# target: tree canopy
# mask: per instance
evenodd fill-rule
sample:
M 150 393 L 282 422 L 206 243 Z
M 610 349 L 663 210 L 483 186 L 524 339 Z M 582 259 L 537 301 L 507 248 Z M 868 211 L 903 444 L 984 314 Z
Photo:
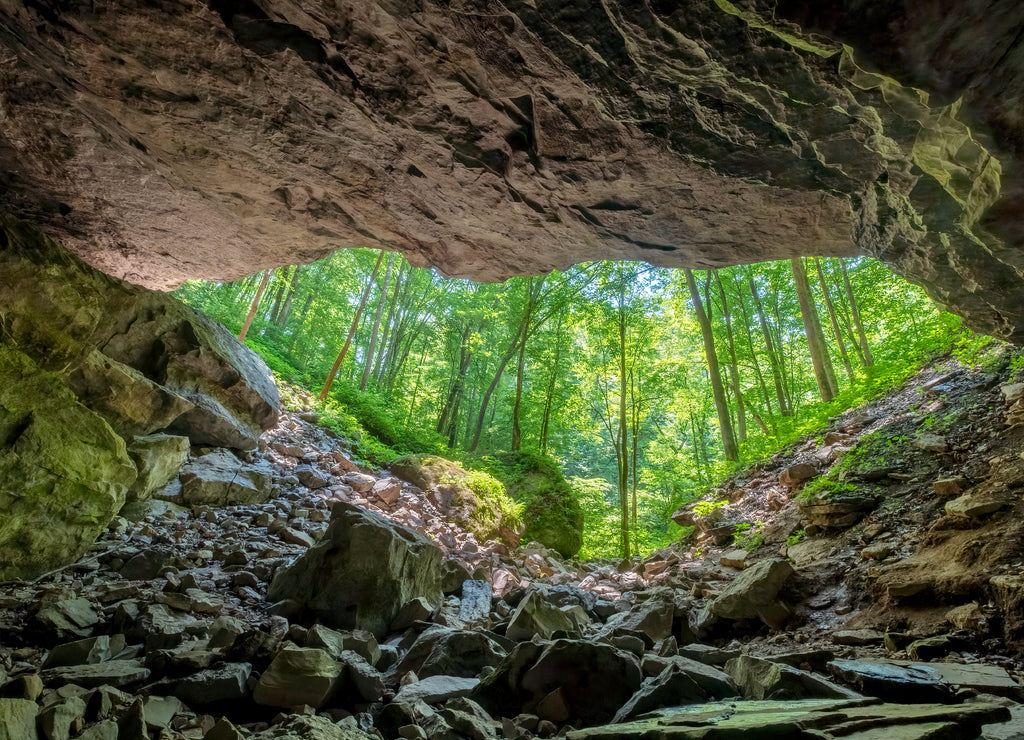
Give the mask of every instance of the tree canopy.
M 483 469 L 496 454 L 524 451 L 549 456 L 560 465 L 586 514 L 584 556 L 638 554 L 664 546 L 681 535 L 667 515 L 735 467 L 772 453 L 840 411 L 875 395 L 911 374 L 930 353 L 977 342 L 956 317 L 938 310 L 923 292 L 872 260 L 808 258 L 708 270 L 669 270 L 638 263 L 589 263 L 544 276 L 515 278 L 500 285 L 445 279 L 432 270 L 411 267 L 400 255 L 361 249 L 341 251 L 314 264 L 278 268 L 229 284 L 187 283 L 176 294 L 241 334 L 282 380 L 321 394 L 323 418 L 358 442 L 357 452 L 367 463 L 383 466 L 402 453 L 431 452 Z

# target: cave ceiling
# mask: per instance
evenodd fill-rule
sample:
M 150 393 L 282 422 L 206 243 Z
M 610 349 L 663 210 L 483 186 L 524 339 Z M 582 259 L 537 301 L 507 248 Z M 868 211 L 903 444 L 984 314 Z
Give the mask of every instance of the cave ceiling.
M 342 247 L 371 247 L 402 251 L 415 265 L 433 265 L 446 275 L 496 280 L 596 259 L 640 259 L 664 266 L 713 267 L 800 255 L 877 256 L 984 332 L 1024 340 L 1024 3 L 1009 0 L 826 1 L 766 0 L 305 0 L 105 0 L 0 0 L 0 182 L 4 210 L 39 225 L 97 268 L 144 286 L 167 289 L 188 278 L 231 279 L 268 267 L 314 260 Z

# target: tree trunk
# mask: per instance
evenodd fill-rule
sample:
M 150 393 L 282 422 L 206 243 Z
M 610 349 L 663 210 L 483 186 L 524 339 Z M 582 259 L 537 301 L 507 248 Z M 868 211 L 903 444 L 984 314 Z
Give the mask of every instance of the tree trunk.
M 854 380 L 853 367 L 847 352 L 843 336 L 822 267 L 820 258 L 814 260 L 819 281 L 830 319 L 831 325 L 849 382 Z
M 723 319 L 726 326 L 729 356 L 729 371 L 731 386 L 737 409 L 737 428 L 738 440 L 741 444 L 747 439 L 746 423 L 746 414 L 743 403 L 735 343 L 730 312 L 726 294 L 718 270 L 712 270 L 716 282 L 723 313 Z
M 796 257 L 790 259 L 801 312 L 815 377 L 822 400 L 828 402 L 834 398 L 838 391 L 827 347 L 825 343 L 818 316 L 811 298 L 809 285 L 802 258 Z
M 285 299 L 283 304 L 275 319 L 276 324 L 280 327 L 285 327 L 290 316 L 292 303 L 296 293 L 298 280 L 300 273 L 301 265 L 296 265 L 293 272 Z
M 281 268 L 275 275 L 275 283 L 280 283 L 275 295 L 275 298 L 271 308 L 269 320 L 276 325 L 278 316 L 282 306 L 284 298 L 288 286 L 287 269 Z
M 840 258 L 839 261 L 843 278 L 846 293 L 861 347 L 865 367 L 869 367 L 873 366 L 874 362 L 873 358 L 863 325 L 858 306 L 847 271 L 845 260 Z
M 628 474 L 628 454 L 626 398 L 627 391 L 626 362 L 625 282 L 620 266 L 620 280 L 618 318 L 619 352 L 619 398 L 618 421 L 618 443 L 616 453 L 618 466 L 618 488 L 620 507 L 621 556 L 626 559 L 630 556 Z
M 552 364 L 551 373 L 546 395 L 540 433 L 539 446 L 542 454 L 546 454 L 547 449 L 550 419 L 558 373 L 559 373 L 562 321 L 562 317 L 560 314 L 556 329 L 555 350 L 554 360 Z
M 325 381 L 324 385 L 318 399 L 322 401 L 327 397 L 334 379 L 347 352 L 358 327 L 359 321 L 364 310 L 369 295 L 383 259 L 385 253 L 381 251 L 375 264 L 371 275 L 363 292 L 345 342 L 337 357 L 335 362 Z
M 520 339 L 526 331 L 527 322 L 524 313 L 524 320 L 520 322 L 518 329 L 508 348 L 500 361 L 497 369 L 490 384 L 482 397 L 476 424 L 472 434 L 472 439 L 468 448 L 470 452 L 475 452 L 479 444 L 490 399 L 498 385 L 508 363 L 518 347 Z
M 781 358 L 775 349 L 771 331 L 768 325 L 767 318 L 752 272 L 748 268 L 746 272 L 751 294 L 754 300 L 754 306 L 757 313 L 771 368 L 779 408 L 781 416 L 790 416 L 792 413 L 785 390 Z
M 705 353 L 723 444 L 723 448 L 726 459 L 730 461 L 738 461 L 738 450 L 733 432 L 730 416 L 716 351 L 710 319 L 705 312 L 692 270 L 685 268 L 684 272 L 702 335 Z
M 517 452 L 521 450 L 521 426 L 520 421 L 521 405 L 524 381 L 525 355 L 525 349 L 531 332 L 528 327 L 523 333 L 520 342 L 517 366 L 516 388 L 512 416 L 512 427 L 511 450 Z M 525 321 L 527 328 L 531 321 L 539 292 L 535 293 L 534 289 L 535 279 L 531 277 L 528 282 L 528 301 Z
M 380 383 L 384 373 L 385 363 L 389 357 L 392 346 L 390 342 L 392 333 L 398 331 L 395 322 L 395 316 L 401 309 L 407 293 L 408 281 L 402 278 L 408 274 L 407 268 L 408 264 L 403 259 L 396 275 L 392 298 L 388 305 L 388 310 L 383 323 L 383 331 L 380 338 L 380 350 L 377 354 L 372 372 L 375 382 Z
M 455 426 L 455 419 L 473 354 L 469 341 L 472 333 L 471 327 L 468 323 L 464 328 L 461 336 L 459 348 L 459 361 L 457 366 L 453 365 L 454 373 L 446 400 L 436 426 L 437 433 L 447 436 L 452 440 L 448 447 L 454 446 L 454 435 L 452 431 Z
M 260 301 L 269 282 L 272 270 L 268 269 L 264 271 L 263 276 L 252 302 L 242 328 L 238 336 L 239 341 L 243 342 L 252 323 L 258 308 Z
M 395 256 L 395 252 L 390 252 L 385 275 L 375 313 L 374 323 L 373 323 L 359 387 L 360 391 L 365 390 L 368 382 L 374 359 L 384 305 L 387 301 L 388 289 Z
M 772 414 L 772 409 L 771 400 L 767 385 L 763 374 L 761 368 L 754 345 L 750 325 L 750 317 L 742 291 L 738 291 L 740 309 L 743 317 L 742 324 L 748 350 L 750 354 L 752 366 L 765 407 L 770 419 Z M 762 420 L 758 417 L 762 428 L 764 425 Z

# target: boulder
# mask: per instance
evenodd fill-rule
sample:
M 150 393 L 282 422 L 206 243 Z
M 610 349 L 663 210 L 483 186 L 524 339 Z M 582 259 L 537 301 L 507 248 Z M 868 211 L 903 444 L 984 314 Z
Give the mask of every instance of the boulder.
M 256 465 L 242 462 L 228 450 L 217 450 L 197 458 L 184 467 L 179 477 L 181 484 L 180 490 L 157 492 L 156 497 L 181 505 L 190 506 L 200 505 L 225 506 L 229 505 L 262 503 L 268 501 L 272 492 L 270 472 Z
M 164 434 L 153 434 L 133 437 L 128 445 L 127 452 L 137 467 L 138 477 L 127 493 L 127 502 L 146 500 L 156 491 L 163 487 L 176 476 L 188 460 L 190 442 L 187 437 Z
M 619 708 L 612 720 L 613 723 L 623 722 L 634 716 L 666 706 L 693 704 L 706 701 L 709 697 L 702 687 L 686 672 L 672 663 L 655 677 L 645 679 L 640 687 L 628 701 Z
M 138 475 L 123 441 L 100 416 L 83 406 L 55 374 L 42 370 L 30 357 L 6 344 L 0 343 L 0 522 L 0 580 L 30 578 L 82 556 L 124 504 L 128 491 Z
M 805 463 L 797 463 L 784 469 L 780 475 L 779 480 L 780 484 L 787 488 L 793 488 L 797 486 L 801 483 L 818 475 L 819 471 L 812 465 Z
M 379 736 L 365 732 L 357 727 L 338 724 L 323 716 L 296 714 L 289 714 L 281 722 L 251 736 L 252 740 L 378 740 Z M 208 734 L 205 740 L 212 740 Z
M 512 614 L 505 634 L 509 639 L 519 641 L 532 639 L 535 634 L 549 640 L 556 631 L 582 632 L 583 625 L 589 623 L 589 618 L 581 606 L 574 604 L 561 606 L 549 600 L 547 590 L 541 586 L 531 586 Z
M 491 673 L 485 677 L 470 697 L 494 716 L 512 717 L 522 713 L 537 713 L 538 708 L 545 704 L 553 712 L 556 704 L 566 721 L 576 727 L 597 725 L 611 720 L 617 711 L 640 688 L 642 674 L 636 657 L 606 644 L 560 639 L 542 646 L 534 643 L 522 643 Z
M 329 698 L 337 683 L 343 667 L 326 652 L 318 649 L 287 646 L 279 651 L 267 669 L 263 673 L 253 691 L 253 699 L 257 704 L 285 708 L 303 705 L 319 707 Z
M 710 605 L 709 609 L 711 614 L 717 617 L 732 619 L 749 619 L 757 617 L 765 617 L 775 606 L 778 592 L 794 572 L 792 566 L 784 559 L 773 558 L 761 561 L 741 572 L 726 589 L 721 592 Z
M 404 685 L 394 698 L 394 702 L 414 704 L 419 701 L 429 704 L 442 703 L 450 699 L 464 697 L 470 694 L 480 682 L 478 678 L 466 678 L 444 675 L 435 675 L 430 677 Z
M 441 626 L 432 626 L 418 636 L 416 640 L 392 672 L 399 676 L 411 671 L 422 679 L 435 675 L 447 675 L 467 678 L 478 677 L 484 670 L 496 667 L 506 655 L 506 651 L 498 641 L 482 631 L 455 630 Z
M 385 634 L 402 607 L 412 599 L 422 597 L 435 605 L 441 604 L 441 551 L 424 535 L 362 508 L 340 501 L 334 506 L 330 525 L 323 539 L 288 566 L 278 570 L 267 594 L 272 601 L 288 599 L 297 603 L 305 614 L 328 625 L 344 629 L 367 629 L 379 638 Z
M 1008 502 L 998 498 L 965 494 L 947 502 L 944 508 L 947 515 L 962 519 L 975 519 L 995 512 L 1007 506 Z
M 490 582 L 482 580 L 465 580 L 462 585 L 461 597 L 459 611 L 459 619 L 465 623 L 482 623 L 489 618 L 493 594 Z
M 649 593 L 628 611 L 617 613 L 608 618 L 604 627 L 601 631 L 601 635 L 609 635 L 618 630 L 624 629 L 645 634 L 654 642 L 659 642 L 672 634 L 675 611 L 675 597 L 671 589 L 661 588 Z
M 35 702 L 22 699 L 0 698 L 0 740 L 34 740 L 38 739 L 37 728 L 37 718 L 38 708 Z
M 0 216 L 0 275 L 0 305 L 5 306 L 6 336 L 44 369 L 57 373 L 84 406 L 106 418 L 116 431 L 127 437 L 167 430 L 190 438 L 193 443 L 253 449 L 260 432 L 277 422 L 279 399 L 272 375 L 260 358 L 217 322 L 188 307 L 170 295 L 141 288 L 95 270 L 34 229 L 8 216 Z
M 862 697 L 857 693 L 836 685 L 823 678 L 783 663 L 779 663 L 751 656 L 744 655 L 726 662 L 725 671 L 742 690 L 746 697 L 760 700 L 768 698 L 777 699 L 857 699 Z

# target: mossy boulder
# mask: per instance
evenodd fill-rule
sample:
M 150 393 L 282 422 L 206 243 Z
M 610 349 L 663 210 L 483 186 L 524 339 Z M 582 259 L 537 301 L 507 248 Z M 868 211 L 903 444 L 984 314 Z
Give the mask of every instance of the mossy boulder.
M 102 417 L 83 406 L 57 375 L 41 370 L 31 358 L 9 345 L 0 344 L 0 580 L 32 577 L 77 558 L 84 553 L 125 502 L 126 493 L 135 481 L 138 474 L 122 440 Z
M 521 452 L 517 453 L 506 453 L 490 458 L 496 462 L 491 468 L 492 473 L 506 484 L 509 495 L 524 507 L 523 520 L 526 527 L 522 537 L 526 541 L 536 541 L 566 557 L 573 557 L 583 545 L 584 514 L 578 499 L 555 462 L 551 459 L 536 453 Z
M 433 455 L 415 454 L 402 457 L 391 463 L 390 468 L 394 475 L 424 490 L 432 503 L 449 519 L 463 528 L 473 532 L 479 541 L 499 540 L 512 547 L 519 545 L 522 532 L 521 514 L 522 508 L 509 495 L 501 481 L 482 471 L 467 471 L 454 462 Z

